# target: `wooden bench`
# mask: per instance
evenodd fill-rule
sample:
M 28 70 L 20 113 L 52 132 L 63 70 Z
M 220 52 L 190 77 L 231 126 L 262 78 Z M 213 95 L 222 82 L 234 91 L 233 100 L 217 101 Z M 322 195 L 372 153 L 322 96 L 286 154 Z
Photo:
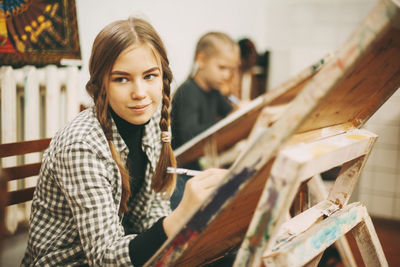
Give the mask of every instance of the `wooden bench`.
M 49 145 L 51 138 L 41 139 L 29 141 L 15 142 L 14 143 L 0 144 L 0 158 L 23 155 L 31 153 L 39 152 L 43 152 Z M 3 161 L 2 163 L 3 171 L 6 174 L 8 182 L 21 180 L 29 177 L 38 175 L 40 171 L 41 163 L 40 161 L 32 163 L 24 164 L 7 164 Z M 8 199 L 6 203 L 6 206 L 23 203 L 32 200 L 35 187 L 34 186 L 27 188 L 24 187 L 8 192 Z

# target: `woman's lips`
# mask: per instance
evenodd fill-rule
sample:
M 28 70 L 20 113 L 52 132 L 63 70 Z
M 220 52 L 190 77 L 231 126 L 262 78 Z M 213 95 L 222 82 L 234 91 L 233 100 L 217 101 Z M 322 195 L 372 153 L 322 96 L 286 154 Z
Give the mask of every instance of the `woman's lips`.
M 144 105 L 138 105 L 131 107 L 129 107 L 130 109 L 136 112 L 140 112 L 145 110 L 149 105 L 150 107 L 150 104 L 146 104 Z

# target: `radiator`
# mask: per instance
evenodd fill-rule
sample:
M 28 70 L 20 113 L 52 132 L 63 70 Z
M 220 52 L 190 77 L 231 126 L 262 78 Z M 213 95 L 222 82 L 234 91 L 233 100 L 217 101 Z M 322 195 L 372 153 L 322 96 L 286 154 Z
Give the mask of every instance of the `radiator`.
M 57 67 L 52 65 L 42 68 L 36 68 L 32 66 L 26 66 L 20 69 L 14 69 L 9 66 L 4 66 L 0 67 L 1 112 L 0 116 L 1 124 L 0 139 L 2 143 L 7 143 L 52 137 L 65 123 L 75 117 L 79 110 L 79 101 L 78 96 L 80 73 L 77 67 Z M 6 230 L 11 233 L 15 232 L 19 224 L 28 220 L 30 213 L 30 202 L 25 205 L 15 205 L 7 208 L 6 217 Z M 41 156 L 38 152 L 23 156 L 3 158 L 0 166 L 5 167 L 12 166 L 18 163 L 26 163 L 37 162 Z M 18 188 L 29 187 L 36 184 L 37 177 L 29 177 L 23 182 L 9 182 L 9 192 Z

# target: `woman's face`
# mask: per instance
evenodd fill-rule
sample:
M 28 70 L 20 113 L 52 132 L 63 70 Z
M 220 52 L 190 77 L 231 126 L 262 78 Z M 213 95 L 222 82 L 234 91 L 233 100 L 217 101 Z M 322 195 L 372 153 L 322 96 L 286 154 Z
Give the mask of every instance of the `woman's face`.
M 140 44 L 138 45 L 132 45 L 122 51 L 116 60 L 111 70 L 107 91 L 109 98 L 109 104 L 116 114 L 125 120 L 135 125 L 143 124 L 150 120 L 153 115 L 156 111 L 162 99 L 162 92 L 163 86 L 161 66 L 152 49 L 147 44 Z

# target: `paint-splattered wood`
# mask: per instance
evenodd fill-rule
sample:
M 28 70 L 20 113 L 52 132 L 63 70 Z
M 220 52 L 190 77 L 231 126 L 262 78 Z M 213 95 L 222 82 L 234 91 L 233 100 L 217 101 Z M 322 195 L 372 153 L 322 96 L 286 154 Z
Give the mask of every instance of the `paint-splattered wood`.
M 351 231 L 357 243 L 359 249 L 362 256 L 363 261 L 366 266 L 388 266 L 388 264 L 375 230 L 371 219 L 368 215 L 366 218 Z
M 271 176 L 267 181 L 266 186 L 262 194 L 255 213 L 247 232 L 236 259 L 235 266 L 260 266 L 262 255 L 267 248 L 268 244 L 273 245 L 277 237 L 276 233 L 277 227 L 283 223 L 290 206 L 301 183 L 309 178 L 334 167 L 349 163 L 351 164 L 346 170 L 346 175 L 350 169 L 353 176 L 345 175 L 349 184 L 354 184 L 358 179 L 360 168 L 363 164 L 358 164 L 358 161 L 365 161 L 364 156 L 369 153 L 377 137 L 376 135 L 365 130 L 355 129 L 348 132 L 323 139 L 306 143 L 302 143 L 285 148 L 280 151 L 273 165 L 271 172 Z M 296 232 L 299 233 L 306 229 L 324 214 L 319 214 L 314 220 L 310 210 L 298 215 Z M 337 193 L 337 199 L 343 195 L 351 195 L 353 187 L 348 187 Z M 271 203 L 271 192 L 279 192 L 275 202 Z M 337 208 L 341 207 L 340 203 L 330 202 L 334 204 Z M 289 235 L 296 234 L 289 231 Z M 353 162 L 355 158 L 357 162 Z
M 260 194 L 270 171 L 270 167 L 268 164 L 254 176 L 253 180 L 249 181 L 250 185 L 243 189 L 242 193 L 234 196 L 235 201 L 225 209 L 218 213 L 218 219 L 211 221 L 209 225 L 199 232 L 199 236 L 176 263 L 177 266 L 200 266 L 214 260 L 215 256 L 219 257 L 232 250 L 237 249 L 246 232 L 248 226 L 253 215 Z M 212 237 L 221 241 L 217 243 L 211 243 L 208 237 Z M 224 190 L 232 190 L 227 185 Z M 231 186 L 237 187 L 237 185 L 231 184 Z
M 342 236 L 339 240 L 335 242 L 335 246 L 338 250 L 339 254 L 344 266 L 349 267 L 356 267 L 357 265 L 355 259 L 348 241 L 346 236 Z M 328 196 L 328 192 L 326 186 L 323 181 L 320 175 L 317 175 L 312 178 L 308 184 L 309 185 L 309 189 L 312 193 L 312 202 L 320 202 L 326 200 Z
M 234 112 L 205 131 L 201 133 L 178 148 L 174 152 L 179 165 L 183 165 L 199 158 L 204 155 L 204 147 L 209 140 L 213 137 L 217 152 L 223 151 L 248 136 L 252 128 L 262 109 L 267 106 L 273 106 L 286 104 L 293 100 L 295 97 L 309 81 L 320 69 L 328 61 L 331 56 L 329 55 L 304 70 L 297 75 L 276 88 L 257 98 L 252 101 L 246 106 Z
M 342 207 L 346 205 L 349 200 L 357 182 L 360 174 L 367 160 L 369 153 L 364 156 L 355 159 L 349 162 L 346 162 L 342 167 L 333 187 L 330 191 L 328 196 L 328 200 Z M 357 179 L 354 179 L 355 176 Z
M 296 172 L 297 179 L 303 180 L 311 177 L 317 174 L 362 156 L 370 151 L 378 135 L 363 129 L 354 129 L 344 133 L 323 139 L 295 145 L 287 147 L 281 150 L 275 162 L 271 175 L 278 177 L 293 177 Z
M 275 243 L 271 245 L 276 247 L 276 244 L 280 244 L 288 241 L 304 232 L 315 224 L 323 219 L 323 217 L 331 214 L 339 210 L 339 206 L 327 200 L 322 200 L 317 204 L 300 214 L 281 224 L 277 233 L 277 237 Z
M 278 247 L 274 248 L 273 252 L 265 256 L 263 259 L 266 266 L 302 266 L 312 259 L 345 234 L 352 229 L 369 218 L 366 208 L 361 203 L 357 202 L 349 205 L 322 221 L 316 224 L 306 231 L 287 242 L 282 242 Z M 379 241 L 377 241 L 373 250 L 383 254 Z M 379 265 L 373 265 L 365 264 L 368 266 L 387 266 L 387 262 L 383 256 Z M 373 225 L 371 231 L 375 232 Z M 372 254 L 376 257 L 376 252 Z
M 252 182 L 256 178 L 255 174 L 265 167 L 268 162 L 273 161 L 274 156 L 282 145 L 294 134 L 337 124 L 350 122 L 355 127 L 361 127 L 365 122 L 400 85 L 400 44 L 398 27 L 395 22 L 399 20 L 400 14 L 398 6 L 393 1 L 382 0 L 346 43 L 331 60 L 320 69 L 303 88 L 282 116 L 269 128 L 260 131 L 233 165 L 221 184 L 190 218 L 182 221 L 182 228 L 175 236 L 170 238 L 148 262 L 147 266 L 170 266 L 176 264 L 181 257 L 193 259 L 188 265 L 194 266 L 220 255 L 219 245 L 224 243 L 225 238 L 223 234 L 217 236 L 201 234 L 213 226 L 232 207 L 240 204 L 236 202 L 250 197 L 257 202 L 262 190 L 256 191 Z M 360 73 L 367 76 L 375 77 L 373 90 L 369 88 L 370 95 L 365 95 L 363 86 L 371 87 L 361 82 L 354 84 L 354 75 L 361 80 Z M 207 250 L 207 254 L 200 254 L 190 248 L 201 239 L 211 247 L 215 249 L 216 253 L 211 249 Z M 379 64 L 386 71 L 379 78 L 371 69 L 377 70 L 372 67 L 360 64 L 360 61 L 369 65 Z M 337 116 L 343 112 L 334 108 L 334 103 L 344 108 L 343 103 L 353 106 L 347 111 L 352 115 Z M 233 248 L 240 244 L 242 230 L 237 232 L 239 236 L 231 237 Z M 234 224 L 227 215 L 222 223 Z M 231 218 L 237 218 L 236 210 L 231 210 Z M 371 58 L 371 52 L 374 59 L 366 62 L 366 58 Z M 316 118 L 318 113 L 322 119 L 323 123 Z M 251 196 L 243 194 L 253 192 Z M 326 105 L 331 106 L 327 111 Z M 275 197 L 272 191 L 271 198 Z M 346 83 L 349 79 L 351 84 Z M 329 115 L 333 116 L 331 121 Z M 340 98 L 335 97 L 339 94 Z

